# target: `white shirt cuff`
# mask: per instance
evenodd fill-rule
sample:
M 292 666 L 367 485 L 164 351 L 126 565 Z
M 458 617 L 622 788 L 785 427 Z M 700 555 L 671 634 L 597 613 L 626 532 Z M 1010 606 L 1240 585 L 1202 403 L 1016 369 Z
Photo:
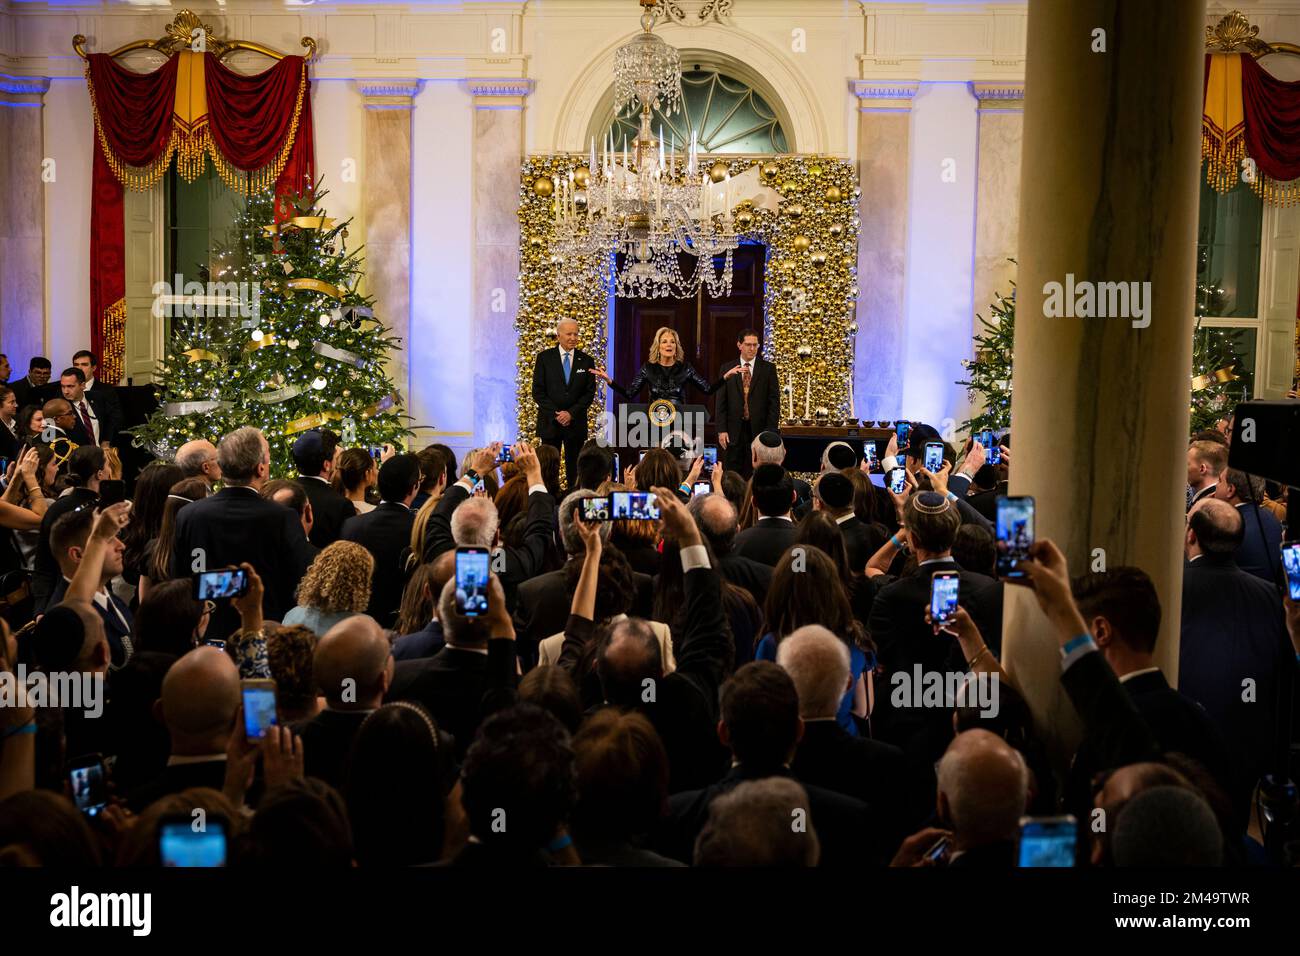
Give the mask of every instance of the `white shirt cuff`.
M 537 483 L 529 486 L 528 491 L 528 495 L 538 492 L 548 493 L 548 489 L 544 483 Z
M 711 567 L 705 546 L 701 544 L 681 549 L 680 554 L 683 572 L 688 572 L 695 569 Z
M 897 460 L 897 456 L 885 456 L 881 461 L 882 471 L 887 474 L 890 470 L 900 466 Z

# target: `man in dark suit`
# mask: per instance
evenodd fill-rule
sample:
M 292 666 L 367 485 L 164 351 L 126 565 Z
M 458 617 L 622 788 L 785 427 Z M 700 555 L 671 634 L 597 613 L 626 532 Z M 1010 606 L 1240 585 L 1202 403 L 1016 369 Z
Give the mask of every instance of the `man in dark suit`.
M 341 791 L 344 785 L 347 757 L 355 734 L 369 714 L 382 705 L 384 695 L 391 683 L 394 664 L 386 635 L 373 619 L 365 615 L 354 615 L 337 623 L 319 639 L 313 655 L 312 676 L 325 697 L 325 707 L 314 716 L 292 726 L 303 742 L 304 768 L 306 775 L 320 778 Z
M 719 562 L 719 571 L 728 582 L 749 592 L 761 610 L 764 605 L 774 570 L 771 566 L 733 552 L 738 532 L 738 517 L 734 506 L 721 493 L 692 497 L 689 508 L 703 536 L 708 542 Z
M 161 697 L 154 705 L 154 714 L 167 728 L 170 739 L 170 756 L 165 770 L 157 777 L 133 791 L 126 801 L 137 814 L 158 799 L 194 787 L 207 787 L 221 791 L 226 773 L 227 749 L 241 703 L 239 670 L 224 650 L 204 646 L 188 652 L 171 666 L 163 680 Z
M 1232 558 L 1244 538 L 1242 515 L 1227 502 L 1210 497 L 1197 502 L 1189 513 L 1184 546 L 1188 559 L 1183 576 L 1179 690 L 1201 703 L 1226 736 L 1230 748 L 1239 755 L 1251 783 L 1274 766 L 1282 731 L 1276 710 L 1281 668 L 1292 666 L 1293 657 L 1285 628 L 1279 589 L 1239 568 Z
M 42 517 L 33 563 L 32 589 L 36 613 L 42 612 L 50 602 L 49 598 L 60 577 L 60 569 L 51 549 L 50 538 L 53 525 L 62 516 L 79 507 L 91 505 L 98 500 L 100 481 L 108 477 L 104 452 L 99 446 L 89 445 L 76 448 L 68 460 L 68 478 L 72 485 L 71 490 L 51 503 Z
M 407 577 L 405 559 L 410 549 L 411 531 L 415 517 L 410 506 L 419 488 L 421 477 L 418 459 L 414 455 L 400 454 L 390 458 L 379 468 L 378 485 L 381 501 L 371 512 L 348 519 L 343 526 L 341 539 L 361 544 L 375 559 L 370 600 L 367 613 L 386 629 L 395 625 Z
M 30 358 L 28 374 L 23 378 L 9 384 L 17 397 L 20 408 L 26 405 L 42 406 L 48 400 L 60 394 L 58 384 L 50 382 L 52 368 L 50 359 L 40 356 Z
M 91 436 L 78 421 L 70 403 L 62 398 L 54 398 L 45 402 L 43 409 L 45 424 L 40 436 L 41 441 L 51 445 L 60 440 L 67 440 L 80 447 L 92 446 L 96 444 Z
M 1279 580 L 1278 572 L 1281 566 L 1282 527 L 1276 516 L 1258 504 L 1264 500 L 1265 479 L 1229 467 L 1221 474 L 1213 496 L 1235 506 L 1243 521 L 1243 540 L 1234 556 L 1235 563 L 1243 570 L 1271 583 Z
M 738 533 L 733 553 L 773 567 L 779 562 L 786 549 L 795 542 L 796 532 L 792 512 L 795 501 L 795 490 L 789 474 L 780 465 L 764 464 L 755 469 L 751 482 L 753 503 L 760 517 L 753 526 Z
M 98 410 L 100 424 L 98 437 L 100 442 L 112 444 L 124 425 L 124 415 L 119 397 L 113 383 L 107 383 L 98 378 L 98 361 L 94 353 L 87 350 L 80 350 L 74 354 L 72 365 L 83 372 L 85 394 Z
M 1119 567 L 1078 577 L 1072 583 L 1073 594 L 1095 643 L 1164 752 L 1181 752 L 1203 764 L 1241 812 L 1247 808 L 1249 791 L 1243 791 L 1223 734 L 1198 702 L 1170 687 L 1153 658 L 1162 613 L 1158 595 L 1149 577 L 1137 567 Z M 1111 769 L 1100 759 L 1101 743 L 1092 735 L 1083 740 L 1074 759 L 1067 784 L 1067 804 L 1076 816 L 1089 812 L 1092 802 L 1091 782 L 1098 773 Z
M 1021 754 L 1000 737 L 984 729 L 972 729 L 957 735 L 949 745 L 937 767 L 937 803 L 939 820 L 952 831 L 945 859 L 949 868 L 1009 870 L 1015 866 L 1020 817 L 1026 812 L 1029 793 L 1030 773 Z
M 723 377 L 733 368 L 740 366 L 741 372 L 728 378 L 718 394 L 716 406 L 719 445 L 725 452 L 725 467 L 748 478 L 752 472 L 751 461 L 751 442 L 762 431 L 778 431 L 780 422 L 780 387 L 775 365 L 758 356 L 760 345 L 758 332 L 746 327 L 740 331 L 737 338 L 738 358 L 723 363 L 719 370 L 719 377 Z
M 596 378 L 590 373 L 596 364 L 591 356 L 577 348 L 579 328 L 576 320 L 565 318 L 557 322 L 557 345 L 538 353 L 533 372 L 532 396 L 537 406 L 537 435 L 542 442 L 561 450 L 564 460 L 569 488 L 577 487 L 577 460 L 587 436 L 587 413 L 594 397 Z
M 776 430 L 768 430 L 759 433 L 750 446 L 751 468 L 756 469 L 763 464 L 784 465 L 786 450 L 781 436 Z M 811 506 L 811 487 L 808 482 L 801 478 L 791 476 L 796 496 L 796 503 L 793 510 L 793 515 L 797 520 L 807 513 Z
M 475 451 L 470 458 L 470 467 L 444 494 L 429 518 L 424 539 L 423 560 L 429 562 L 458 546 L 475 546 L 494 549 L 500 545 L 500 532 L 495 504 L 489 499 L 472 497 L 473 486 L 479 475 L 495 469 L 499 445 Z M 518 586 L 538 574 L 553 546 L 556 503 L 544 484 L 536 454 L 527 443 L 520 442 L 515 445 L 515 461 L 526 477 L 529 495 L 522 545 L 518 547 L 506 547 L 493 554 L 494 567 L 498 568 L 508 607 L 513 610 Z
M 171 561 L 172 577 L 187 578 L 196 570 L 213 570 L 249 562 L 265 584 L 264 612 L 267 619 L 280 620 L 295 604 L 295 590 L 313 555 L 297 515 L 289 509 L 261 498 L 259 491 L 266 481 L 270 466 L 268 445 L 260 430 L 247 425 L 223 437 L 217 448 L 224 486 L 220 492 L 182 508 L 178 515 Z M 213 614 L 209 627 L 217 634 L 228 633 L 240 624 L 234 609 L 220 604 Z
M 103 403 L 102 393 L 93 397 L 85 391 L 83 374 L 80 369 L 71 367 L 64 370 L 59 381 L 63 399 L 69 403 L 78 428 L 83 434 L 89 437 L 87 444 L 98 444 L 106 447 L 110 444 L 109 423 Z M 70 432 L 70 438 L 76 439 Z
M 330 481 L 339 446 L 339 436 L 328 430 L 313 430 L 302 433 L 295 441 L 291 453 L 299 473 L 299 479 L 311 504 L 313 515 L 313 524 L 309 541 L 318 548 L 323 548 L 339 538 L 344 523 L 357 513 L 351 502 L 331 486 Z
M 112 514 L 101 515 L 98 523 L 94 511 L 88 507 L 67 512 L 55 522 L 51 530 L 50 547 L 61 573 L 46 606 L 52 607 L 65 600 L 73 579 L 88 553 L 92 534 L 100 539 L 94 564 L 100 569 L 97 575 L 94 567 L 87 567 L 85 572 L 94 576 L 86 590 L 73 596 L 78 600 L 89 601 L 102 619 L 106 638 L 110 646 L 112 667 L 116 670 L 124 667 L 134 652 L 131 640 L 132 616 L 128 606 L 110 588 L 110 581 L 123 571 L 123 543 L 116 535 L 117 525 L 111 520 Z
M 661 853 L 689 863 L 696 839 L 708 818 L 710 802 L 744 782 L 772 777 L 799 778 L 790 768 L 804 729 L 799 716 L 799 700 L 793 680 L 779 667 L 771 662 L 751 662 L 737 671 L 721 688 L 719 736 L 733 756 L 732 768 L 719 782 L 703 788 L 672 795 L 659 849 Z M 885 846 L 879 841 L 880 822 L 865 802 L 800 780 L 809 796 L 808 816 L 821 844 L 821 866 L 855 866 L 883 862 Z
M 12 388 L 6 385 L 0 385 L 0 457 L 16 461 L 23 437 L 18 434 L 16 417 L 19 407 L 17 399 Z
M 1197 440 L 1190 444 L 1187 455 L 1187 481 L 1188 489 L 1187 510 L 1203 499 L 1213 496 L 1220 476 L 1227 468 L 1228 448 L 1222 442 L 1206 440 Z
M 1002 624 L 1003 585 L 991 577 L 961 569 L 952 557 L 951 549 L 962 519 L 953 501 L 934 491 L 913 494 L 904 505 L 902 533 L 919 564 L 915 572 L 882 587 L 874 596 L 868 628 L 877 646 L 879 660 L 889 675 L 896 672 L 911 674 L 918 665 L 925 672 L 965 671 L 967 665 L 956 642 L 946 631 L 937 633 L 924 618 L 930 601 L 932 578 L 936 572 L 953 571 L 959 574 L 959 603 L 970 615 L 995 657 L 999 653 Z M 890 695 L 880 695 L 873 719 L 879 736 L 906 747 L 906 741 L 923 728 L 950 717 L 946 711 L 894 708 Z
M 856 516 L 854 509 L 854 486 L 850 480 L 838 472 L 828 472 L 818 477 L 813 490 L 813 509 L 825 511 L 837 524 L 841 532 L 850 569 L 857 574 L 864 573 L 867 562 L 875 551 L 871 529 Z

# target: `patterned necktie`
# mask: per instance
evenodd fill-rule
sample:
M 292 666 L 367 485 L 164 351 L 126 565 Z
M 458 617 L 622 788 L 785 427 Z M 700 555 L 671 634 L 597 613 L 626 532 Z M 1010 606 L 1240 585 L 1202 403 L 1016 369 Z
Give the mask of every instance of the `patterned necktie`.
M 748 394 L 750 389 L 751 377 L 751 370 L 748 362 L 742 364 L 741 379 L 742 377 L 743 403 L 743 418 L 747 421 L 750 417 L 750 412 L 748 402 Z
M 570 353 L 566 352 L 563 355 L 563 364 L 564 380 L 566 385 L 570 383 L 571 370 Z
M 87 410 L 85 400 L 78 403 L 81 419 L 87 435 L 94 441 L 94 430 Z

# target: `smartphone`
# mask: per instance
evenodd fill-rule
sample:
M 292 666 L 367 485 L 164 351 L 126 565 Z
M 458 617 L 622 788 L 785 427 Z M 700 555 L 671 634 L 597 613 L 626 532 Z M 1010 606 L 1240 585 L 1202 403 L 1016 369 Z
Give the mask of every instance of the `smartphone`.
M 88 817 L 98 816 L 108 804 L 108 791 L 107 770 L 101 754 L 91 753 L 73 759 L 68 762 L 66 772 L 73 800 L 77 808 Z
M 867 463 L 869 471 L 876 471 L 880 466 L 878 448 L 876 440 L 864 440 L 863 445 L 863 460 Z
M 211 646 L 223 651 L 226 649 L 227 641 L 220 639 L 212 638 L 210 639 L 206 639 L 202 642 L 203 646 Z
M 163 867 L 222 867 L 226 865 L 227 853 L 227 833 L 225 820 L 213 814 L 205 814 L 201 820 L 188 813 L 166 815 L 159 821 L 158 836 L 159 855 Z
M 980 443 L 984 448 L 986 453 L 986 463 L 993 465 L 1000 464 L 1000 457 L 999 440 L 991 430 L 980 431 L 976 436 L 976 441 Z
M 710 469 L 717 464 L 718 456 L 718 448 L 715 446 L 705 446 L 703 450 L 703 455 L 704 463 L 703 468 L 706 470 Z
M 616 482 L 620 480 L 621 472 L 619 453 L 614 452 L 613 455 L 611 479 Z
M 653 495 L 647 492 L 614 492 L 611 497 L 611 514 L 613 519 L 642 520 L 659 520 L 661 516 L 659 507 Z
M 474 493 L 485 492 L 486 488 L 484 480 L 481 478 L 477 478 L 473 487 Z
M 1288 585 L 1290 598 L 1294 601 L 1300 602 L 1300 541 L 1283 542 L 1281 547 L 1282 553 L 1282 561 Z
M 375 462 L 379 462 L 382 457 L 384 449 L 382 445 L 373 445 L 368 448 L 371 457 Z
M 8 470 L 8 468 L 11 460 L 6 457 L 0 457 L 0 475 L 4 475 Z
M 648 453 L 648 450 L 643 450 L 640 454 L 639 461 L 643 461 Z
M 933 623 L 941 625 L 949 623 L 957 610 L 960 578 L 957 571 L 940 571 L 933 574 L 931 589 L 930 610 Z
M 192 575 L 192 591 L 194 599 L 199 601 L 220 599 L 241 596 L 248 591 L 248 573 L 242 569 L 223 569 L 214 571 L 199 572 Z
M 1077 833 L 1077 820 L 1071 815 L 1043 817 L 1021 817 L 1018 867 L 1073 867 L 1075 863 L 1075 849 Z
M 924 855 L 924 859 L 930 861 L 939 861 L 946 855 L 949 845 L 949 836 L 942 836 Z
M 888 479 L 889 485 L 889 490 L 896 494 L 903 494 L 907 486 L 906 475 L 906 467 L 899 466 L 892 469 L 889 473 Z
M 999 577 L 1014 578 L 1024 578 L 1026 573 L 1018 565 L 1028 559 L 1034 542 L 1034 499 L 1030 496 L 999 496 L 996 500 L 996 525 L 997 573 Z
M 698 481 L 694 483 L 692 491 L 693 496 L 698 495 L 706 495 L 712 493 L 712 483 L 709 481 Z
M 497 463 L 507 463 L 513 461 L 512 452 L 512 446 L 508 443 L 501 444 L 502 445 L 497 458 Z
M 943 459 L 944 445 L 939 442 L 927 442 L 924 451 L 923 467 L 932 473 L 937 473 L 943 468 Z
M 456 551 L 455 566 L 456 590 L 456 605 L 458 612 L 467 617 L 476 617 L 486 614 L 488 609 L 488 598 L 490 554 L 488 549 L 480 547 L 458 547 Z
M 259 740 L 265 737 L 270 728 L 277 726 L 276 692 L 274 679 L 245 679 L 241 681 L 241 689 L 246 737 L 249 741 Z
M 600 522 L 610 520 L 610 499 L 606 497 L 591 497 L 582 500 L 582 520 L 586 522 Z
M 100 482 L 99 489 L 99 497 L 97 507 L 101 509 L 126 500 L 126 486 L 124 481 L 119 479 L 105 479 Z
M 901 451 L 907 448 L 911 427 L 910 423 L 905 421 L 898 421 L 895 426 L 895 431 L 897 438 L 897 446 Z

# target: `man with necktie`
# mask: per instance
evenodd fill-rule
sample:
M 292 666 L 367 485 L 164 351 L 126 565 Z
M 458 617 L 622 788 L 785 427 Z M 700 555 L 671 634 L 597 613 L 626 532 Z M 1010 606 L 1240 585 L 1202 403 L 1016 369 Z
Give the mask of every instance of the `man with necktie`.
M 536 359 L 533 373 L 532 396 L 537 405 L 537 436 L 544 443 L 561 450 L 565 466 L 566 479 L 571 488 L 576 480 L 578 455 L 588 436 L 587 413 L 595 394 L 595 377 L 590 373 L 596 364 L 590 355 L 577 348 L 579 329 L 575 319 L 561 319 L 557 325 L 557 346 L 541 351 Z
M 64 370 L 59 381 L 64 400 L 69 403 L 79 431 L 83 432 L 90 440 L 88 444 L 109 445 L 104 409 L 99 399 L 84 390 L 85 378 L 82 370 L 74 366 Z
M 719 447 L 725 452 L 724 464 L 726 469 L 736 471 L 746 478 L 752 473 L 751 446 L 754 437 L 764 431 L 778 432 L 780 420 L 780 388 L 775 366 L 757 355 L 760 345 L 758 332 L 748 328 L 740 330 L 737 341 L 739 357 L 720 366 L 719 375 L 723 375 L 740 365 L 740 373 L 730 376 L 718 394 L 716 409 Z

